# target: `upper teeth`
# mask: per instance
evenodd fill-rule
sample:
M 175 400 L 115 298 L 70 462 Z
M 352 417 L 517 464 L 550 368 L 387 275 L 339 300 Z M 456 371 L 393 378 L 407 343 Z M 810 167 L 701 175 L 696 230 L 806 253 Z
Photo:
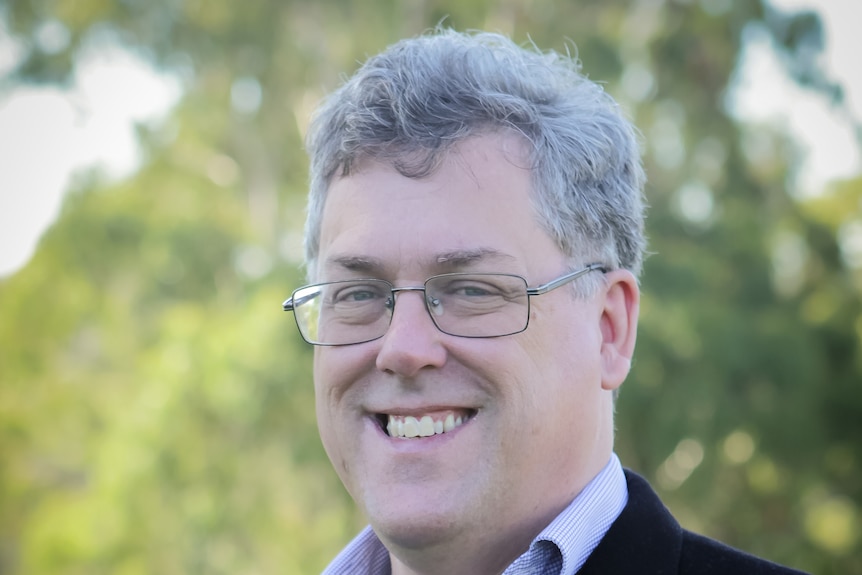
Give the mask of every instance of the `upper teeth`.
M 444 420 L 436 420 L 427 414 L 418 419 L 413 416 L 404 416 L 388 415 L 387 431 L 391 437 L 408 438 L 427 437 L 448 432 L 462 425 L 464 421 L 462 416 L 449 413 Z

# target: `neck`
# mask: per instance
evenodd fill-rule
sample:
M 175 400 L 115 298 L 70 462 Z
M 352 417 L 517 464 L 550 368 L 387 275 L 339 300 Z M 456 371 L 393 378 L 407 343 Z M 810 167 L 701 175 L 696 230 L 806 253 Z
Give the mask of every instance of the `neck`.
M 499 575 L 513 562 L 530 548 L 532 542 L 572 501 L 592 478 L 598 473 L 607 461 L 605 460 L 582 485 L 573 485 L 571 490 L 552 501 L 546 501 L 544 511 L 532 509 L 533 513 L 526 513 L 521 516 L 529 518 L 510 525 L 489 525 L 485 528 L 471 527 L 468 532 L 461 532 L 431 546 L 400 545 L 397 540 L 380 538 L 390 552 L 392 575 L 450 575 L 454 573 L 468 573 L 472 575 Z
M 450 575 L 454 573 L 469 573 L 473 575 L 500 575 L 515 559 L 528 550 L 530 542 L 542 530 L 542 526 L 523 543 L 524 537 L 509 536 L 500 542 L 502 534 L 498 531 L 494 532 L 495 541 L 491 542 L 485 537 L 458 541 L 453 544 L 420 549 L 408 549 L 390 546 L 390 560 L 392 568 L 392 575 Z

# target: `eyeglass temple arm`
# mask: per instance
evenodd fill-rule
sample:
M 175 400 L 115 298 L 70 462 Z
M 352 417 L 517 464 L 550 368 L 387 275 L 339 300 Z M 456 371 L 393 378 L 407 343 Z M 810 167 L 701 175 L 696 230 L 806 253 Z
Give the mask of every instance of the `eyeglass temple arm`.
M 316 291 L 309 294 L 298 299 L 295 299 L 295 296 L 292 296 L 283 302 L 283 311 L 290 311 L 295 310 L 296 307 L 318 296 L 320 292 Z
M 534 288 L 528 288 L 527 291 L 528 296 L 539 295 L 546 293 L 587 273 L 597 270 L 604 273 L 608 271 L 606 267 L 600 263 L 592 263 L 583 268 L 552 281 Z

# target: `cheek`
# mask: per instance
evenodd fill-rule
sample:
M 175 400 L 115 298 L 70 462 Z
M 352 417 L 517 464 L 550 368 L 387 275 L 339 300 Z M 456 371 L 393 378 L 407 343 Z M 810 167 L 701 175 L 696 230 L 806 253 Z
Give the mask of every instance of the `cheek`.
M 563 318 L 569 317 L 569 321 L 557 319 L 551 322 L 541 345 L 549 355 L 553 355 L 554 363 L 559 366 L 561 370 L 572 375 L 579 374 L 585 369 L 589 370 L 599 365 L 602 338 L 601 327 L 597 312 L 587 309 L 568 310 L 568 313 L 559 315 Z
M 320 437 L 325 450 L 334 465 L 340 457 L 336 439 L 337 433 L 335 426 L 337 420 L 330 404 L 327 400 L 327 392 L 321 383 L 322 379 L 316 377 L 315 382 L 316 403 L 315 407 L 317 424 Z
M 366 380 L 369 369 L 374 370 L 374 350 L 359 345 L 333 348 L 319 347 L 315 349 L 313 373 L 317 422 L 323 444 L 334 464 L 338 465 L 336 452 L 344 450 L 343 441 L 349 441 L 352 436 L 344 431 L 355 419 L 357 406 L 362 384 Z
M 373 348 L 361 345 L 340 347 L 316 347 L 313 366 L 313 374 L 318 410 L 325 409 L 337 409 L 342 406 L 346 396 L 369 369 L 374 369 L 374 357 Z
M 343 408 L 343 400 L 347 386 L 343 378 L 344 370 L 340 367 L 341 363 L 323 348 L 315 349 L 314 368 L 315 406 L 318 427 L 322 443 L 333 464 L 340 473 L 340 448 L 338 440 L 339 434 L 339 422 L 343 420 L 343 415 L 339 418 L 339 408 Z
M 524 398 L 526 405 L 534 405 L 533 409 L 544 413 L 542 427 L 536 433 L 544 433 L 548 426 L 557 432 L 575 432 L 580 428 L 584 418 L 588 418 L 592 409 L 596 409 L 602 391 L 601 350 L 601 335 L 598 322 L 591 322 L 573 314 L 571 322 L 564 322 L 557 319 L 544 325 L 538 322 L 535 327 L 541 326 L 546 329 L 536 329 L 525 350 L 529 358 L 529 373 L 532 396 Z

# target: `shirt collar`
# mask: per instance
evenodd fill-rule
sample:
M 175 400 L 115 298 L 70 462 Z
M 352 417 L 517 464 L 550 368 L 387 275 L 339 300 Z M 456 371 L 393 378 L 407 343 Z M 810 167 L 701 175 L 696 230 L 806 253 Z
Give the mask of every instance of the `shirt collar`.
M 608 463 L 599 473 L 579 494 L 533 541 L 529 550 L 520 557 L 505 571 L 503 575 L 514 575 L 522 573 L 551 573 L 563 575 L 572 575 L 580 569 L 622 511 L 628 500 L 626 479 L 618 457 L 612 453 Z

